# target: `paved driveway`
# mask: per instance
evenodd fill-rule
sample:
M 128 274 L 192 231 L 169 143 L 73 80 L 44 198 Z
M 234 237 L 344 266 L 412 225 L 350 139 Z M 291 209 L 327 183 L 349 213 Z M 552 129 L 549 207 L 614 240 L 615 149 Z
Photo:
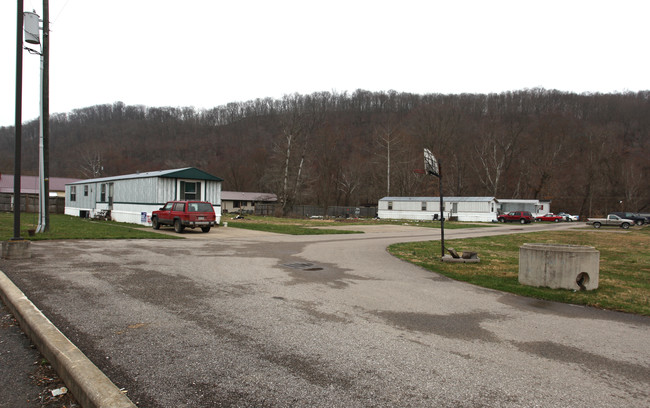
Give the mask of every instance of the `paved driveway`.
M 650 403 L 650 318 L 523 298 L 456 282 L 391 257 L 385 250 L 389 243 L 435 239 L 438 231 L 414 227 L 381 226 L 364 228 L 364 235 L 286 236 L 219 227 L 208 234 L 187 232 L 187 240 L 33 242 L 31 260 L 4 262 L 1 268 L 43 312 L 101 369 L 140 406 L 155 407 L 314 407 L 393 407 L 398 406 L 437 407 L 647 407 Z M 446 230 L 446 238 L 483 234 L 515 233 L 523 230 L 569 228 L 568 224 L 553 225 L 503 226 L 470 230 Z

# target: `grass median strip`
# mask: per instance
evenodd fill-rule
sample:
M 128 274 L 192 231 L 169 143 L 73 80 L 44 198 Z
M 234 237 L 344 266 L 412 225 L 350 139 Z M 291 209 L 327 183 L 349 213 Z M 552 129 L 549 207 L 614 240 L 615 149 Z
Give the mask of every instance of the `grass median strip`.
M 454 279 L 485 287 L 530 297 L 573 304 L 578 304 L 650 316 L 650 226 L 625 232 L 615 231 L 589 230 L 545 232 L 445 241 L 446 248 L 452 247 L 459 251 L 477 251 L 482 261 L 474 264 L 448 263 L 440 262 L 439 257 L 441 250 L 439 241 L 435 241 L 395 244 L 389 247 L 389 252 L 402 259 Z M 521 285 L 518 281 L 519 247 L 525 243 L 548 243 L 593 246 L 600 252 L 599 288 L 593 291 L 576 291 L 533 287 Z
M 229 227 L 276 233 L 294 235 L 315 235 L 338 234 L 350 234 L 363 233 L 358 231 L 339 229 L 315 228 L 311 226 L 298 225 L 286 223 L 251 222 L 236 220 L 235 222 L 229 221 L 228 222 Z
M 353 218 L 343 219 L 323 219 L 287 218 L 247 215 L 242 218 L 233 217 L 229 219 L 222 216 L 222 222 L 227 222 L 229 226 L 246 229 L 294 235 L 348 234 L 361 233 L 364 232 L 352 230 L 356 226 L 381 225 L 404 225 L 417 227 L 434 228 L 440 228 L 440 222 L 436 221 L 418 221 L 366 219 L 357 219 Z M 484 227 L 491 227 L 494 225 L 487 223 L 477 223 L 445 222 L 445 229 L 454 229 Z
M 59 214 L 51 214 L 49 231 L 30 236 L 28 231 L 37 229 L 38 218 L 37 214 L 29 213 L 21 213 L 21 238 L 34 241 L 41 240 L 72 239 L 172 239 L 183 238 L 171 235 L 161 234 L 144 229 L 141 225 L 115 222 L 111 221 L 98 221 Z M 10 240 L 13 236 L 13 213 L 0 212 L 0 240 Z

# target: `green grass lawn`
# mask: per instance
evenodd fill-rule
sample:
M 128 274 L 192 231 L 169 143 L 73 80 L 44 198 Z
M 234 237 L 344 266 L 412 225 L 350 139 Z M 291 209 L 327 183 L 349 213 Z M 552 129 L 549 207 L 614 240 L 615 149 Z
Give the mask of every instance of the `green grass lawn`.
M 439 260 L 441 250 L 439 241 L 397 244 L 389 246 L 389 252 L 400 258 L 454 279 L 485 287 L 530 297 L 567 303 L 587 305 L 605 309 L 615 310 L 644 315 L 650 315 L 650 227 L 630 229 L 624 233 L 619 230 L 588 230 L 545 232 L 445 241 L 446 248 L 452 247 L 459 251 L 476 251 L 481 259 L 481 263 L 444 263 Z M 519 247 L 525 243 L 550 243 L 594 246 L 600 253 L 599 288 L 592 291 L 577 291 L 532 287 L 518 284 Z
M 237 228 L 293 235 L 314 235 L 337 234 L 346 234 L 363 233 L 358 231 L 340 229 L 312 228 L 317 225 L 300 225 L 282 222 L 278 223 L 260 222 L 251 222 L 244 220 L 228 220 L 228 226 Z
M 97 221 L 59 214 L 50 214 L 50 231 L 29 236 L 28 230 L 37 228 L 38 220 L 38 215 L 31 213 L 21 213 L 20 234 L 23 239 L 34 240 L 75 239 L 171 239 L 180 238 L 143 229 L 141 225 L 121 223 L 110 221 Z M 0 212 L 0 241 L 10 240 L 14 235 L 14 213 Z

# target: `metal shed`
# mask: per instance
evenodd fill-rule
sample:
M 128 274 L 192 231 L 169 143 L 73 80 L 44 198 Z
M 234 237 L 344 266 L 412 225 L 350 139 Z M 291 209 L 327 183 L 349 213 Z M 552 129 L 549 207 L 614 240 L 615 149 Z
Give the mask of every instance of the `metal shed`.
M 440 197 L 385 197 L 379 200 L 378 207 L 378 217 L 384 219 L 432 220 L 438 219 L 440 212 Z M 444 207 L 443 212 L 445 219 L 449 219 L 461 221 L 468 221 L 491 222 L 496 220 L 498 209 L 499 209 L 498 202 L 494 197 L 443 197 L 443 201 Z
M 65 214 L 74 216 L 87 217 L 94 217 L 100 214 L 110 214 L 110 218 L 116 221 L 149 225 L 151 212 L 158 209 L 166 202 L 172 200 L 194 200 L 209 201 L 214 206 L 218 223 L 221 215 L 221 187 L 222 179 L 192 167 L 185 168 L 130 174 L 126 175 L 85 180 L 70 183 L 65 185 Z

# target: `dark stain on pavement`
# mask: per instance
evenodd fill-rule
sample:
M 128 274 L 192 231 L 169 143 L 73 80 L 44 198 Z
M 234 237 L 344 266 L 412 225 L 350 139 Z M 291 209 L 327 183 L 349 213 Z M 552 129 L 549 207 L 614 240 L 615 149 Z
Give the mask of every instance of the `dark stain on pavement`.
M 319 284 L 326 285 L 331 288 L 338 289 L 343 289 L 349 286 L 350 282 L 357 280 L 370 280 L 372 279 L 348 273 L 349 269 L 340 268 L 334 264 L 322 263 L 316 264 L 300 259 L 293 258 L 288 262 L 281 262 L 279 266 L 287 270 L 292 280 L 288 285 L 305 284 Z
M 492 342 L 499 342 L 498 338 L 488 330 L 481 328 L 481 322 L 488 320 L 498 320 L 503 317 L 485 312 L 452 314 L 448 315 L 439 315 L 423 313 L 405 312 L 395 312 L 382 311 L 375 313 L 393 325 L 407 330 L 416 331 L 434 334 L 445 337 L 470 341 L 477 340 Z
M 499 303 L 517 308 L 517 309 L 560 316 L 570 318 L 610 320 L 618 322 L 624 322 L 636 325 L 640 327 L 646 326 L 650 326 L 650 320 L 644 316 L 612 311 L 608 311 L 581 305 L 574 305 L 555 302 L 531 298 L 509 294 L 504 294 L 498 299 Z
M 643 365 L 615 360 L 583 350 L 577 347 L 569 346 L 551 342 L 537 341 L 539 342 L 512 342 L 522 352 L 536 355 L 547 359 L 572 364 L 577 364 L 589 372 L 598 373 L 604 377 L 611 377 L 612 374 L 617 376 L 624 377 L 630 380 L 644 382 L 650 385 L 650 367 Z M 650 394 L 647 393 L 643 396 L 647 398 Z
M 318 309 L 318 305 L 314 302 L 301 301 L 297 301 L 296 308 L 305 312 L 315 321 L 319 323 L 329 322 L 330 323 L 351 323 L 351 320 L 337 315 L 332 313 L 327 313 L 322 311 Z
M 192 406 L 199 407 L 234 407 L 243 406 L 264 408 L 275 406 L 272 402 L 267 401 L 262 397 L 258 397 L 252 393 L 238 389 L 228 389 L 224 386 L 215 387 L 215 383 L 197 381 L 193 381 L 185 385 L 186 392 L 192 402 Z
M 307 381 L 312 384 L 322 387 L 326 387 L 335 386 L 344 389 L 350 389 L 354 383 L 353 379 L 336 372 L 328 370 L 321 361 L 304 356 L 286 353 L 276 352 L 265 352 L 262 357 L 266 360 L 274 364 L 284 367 L 290 372 Z

